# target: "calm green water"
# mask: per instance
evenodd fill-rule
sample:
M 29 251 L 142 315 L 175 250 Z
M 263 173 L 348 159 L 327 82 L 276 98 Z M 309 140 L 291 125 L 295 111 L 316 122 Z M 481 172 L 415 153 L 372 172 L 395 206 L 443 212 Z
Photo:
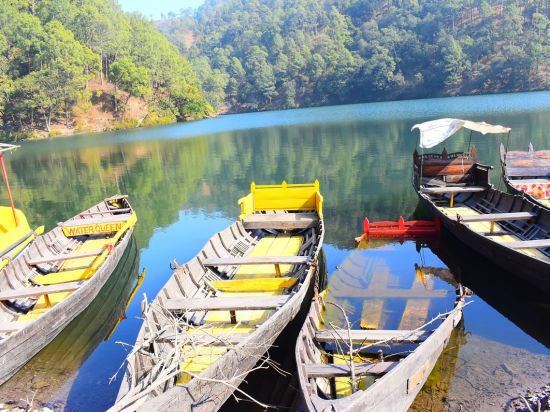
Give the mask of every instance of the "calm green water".
M 365 215 L 374 220 L 411 216 L 417 207 L 417 198 L 411 186 L 411 160 L 418 136 L 409 130 L 415 123 L 439 117 L 457 117 L 502 124 L 512 128 L 510 148 L 525 149 L 530 141 L 538 148 L 550 148 L 550 92 L 394 102 L 224 116 L 209 120 L 163 127 L 24 143 L 16 153 L 8 157 L 8 169 L 17 206 L 24 210 L 32 225 L 46 224 L 47 228 L 107 196 L 119 192 L 128 193 L 139 218 L 135 233 L 140 256 L 138 265 L 147 269 L 147 277 L 126 315 L 110 339 L 98 344 L 107 332 L 98 328 L 99 339 L 90 338 L 89 348 L 82 349 L 82 356 L 63 372 L 64 378 L 36 391 L 36 399 L 43 401 L 60 401 L 71 410 L 104 410 L 114 401 L 119 382 L 108 383 L 125 357 L 125 349 L 117 341 L 133 342 L 140 326 L 139 309 L 142 295 L 153 298 L 170 275 L 169 260 L 184 262 L 195 254 L 212 234 L 228 225 L 238 213 L 237 199 L 247 193 L 251 180 L 259 183 L 320 181 L 325 200 L 327 272 L 332 273 L 354 247 L 353 238 L 358 235 Z M 478 349 L 492 347 L 536 363 L 539 383 L 550 382 L 550 342 L 548 338 L 549 298 L 535 294 L 472 256 L 461 246 L 445 240 L 428 251 L 439 266 L 448 265 L 479 293 L 465 313 L 465 333 L 475 342 L 461 342 L 454 370 L 446 372 L 445 400 L 469 406 L 480 394 L 462 384 L 462 375 L 472 373 L 463 367 Z M 481 162 L 494 165 L 493 182 L 498 185 L 500 169 L 498 165 L 498 144 L 507 137 L 479 136 L 472 137 Z M 490 391 L 513 394 L 524 389 L 527 379 L 493 376 L 487 383 Z M 1 398 L 22 397 L 19 377 L 0 387 Z M 447 150 L 457 150 L 466 147 L 468 134 L 464 133 L 448 142 Z M 417 252 L 405 245 L 396 249 L 395 258 Z M 37 367 L 33 379 L 43 380 L 47 371 Z M 130 289 L 137 273 L 128 274 L 124 288 Z M 126 300 L 123 296 L 108 295 L 107 301 Z M 114 311 L 99 303 L 97 311 Z M 445 404 L 441 396 L 434 404 L 440 408 Z M 66 345 L 66 339 L 51 345 Z

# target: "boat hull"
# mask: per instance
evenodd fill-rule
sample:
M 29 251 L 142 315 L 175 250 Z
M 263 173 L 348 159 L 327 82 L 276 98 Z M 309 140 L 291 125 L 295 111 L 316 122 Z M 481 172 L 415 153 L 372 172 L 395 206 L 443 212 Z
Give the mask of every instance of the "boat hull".
M 66 304 L 57 304 L 50 310 L 21 330 L 8 338 L 0 341 L 0 384 L 5 382 L 19 370 L 27 362 L 58 335 L 61 331 L 93 301 L 119 263 L 125 251 L 133 232 L 133 228 L 129 228 L 98 271 L 87 281 L 86 285 L 78 289 L 71 295 L 71 299 L 67 299 Z
M 465 225 L 450 219 L 444 214 L 440 212 L 433 202 L 426 196 L 422 194 L 418 194 L 421 201 L 430 211 L 434 215 L 439 217 L 444 228 L 452 235 L 461 242 L 489 260 L 504 270 L 529 283 L 533 286 L 543 289 L 546 293 L 550 293 L 550 265 L 544 261 L 531 257 L 493 241 L 469 229 Z
M 310 287 L 302 287 L 287 304 L 288 308 L 273 316 L 248 339 L 227 355 L 222 358 L 215 368 L 211 368 L 201 376 L 201 379 L 193 379 L 190 384 L 183 387 L 176 386 L 155 399 L 137 408 L 138 411 L 165 410 L 178 410 L 204 412 L 217 411 L 235 391 L 236 387 L 240 385 L 248 374 L 243 372 L 252 370 L 265 354 L 265 349 L 270 347 L 285 329 L 289 322 L 293 320 L 302 309 L 305 297 L 310 295 L 313 284 L 312 280 L 318 276 L 318 268 L 303 282 Z M 224 376 L 239 376 L 230 380 L 230 384 L 219 382 L 222 380 L 228 382 Z M 234 394 L 240 398 L 247 398 L 243 394 L 238 392 Z

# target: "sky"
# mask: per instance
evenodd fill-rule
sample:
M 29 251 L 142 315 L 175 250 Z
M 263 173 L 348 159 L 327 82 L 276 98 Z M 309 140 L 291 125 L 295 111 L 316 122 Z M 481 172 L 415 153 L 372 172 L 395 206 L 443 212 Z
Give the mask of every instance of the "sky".
M 119 3 L 124 11 L 132 12 L 137 11 L 148 17 L 159 18 L 161 14 L 167 14 L 171 11 L 177 13 L 180 9 L 195 8 L 201 5 L 205 0 L 118 0 Z

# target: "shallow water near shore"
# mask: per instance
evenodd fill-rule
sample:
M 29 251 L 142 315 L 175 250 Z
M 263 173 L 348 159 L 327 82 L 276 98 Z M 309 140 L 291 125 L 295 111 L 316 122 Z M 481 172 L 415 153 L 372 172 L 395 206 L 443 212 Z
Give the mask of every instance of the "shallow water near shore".
M 550 92 L 532 93 L 420 100 L 222 116 L 215 119 L 155 128 L 23 143 L 21 149 L 6 158 L 14 198 L 33 226 L 44 224 L 47 229 L 102 198 L 120 192 L 129 194 L 139 219 L 135 232 L 138 254 L 134 252 L 134 263 L 116 273 L 101 298 L 110 303 L 90 306 L 91 317 L 114 326 L 111 318 L 102 313 L 119 315 L 135 282 L 139 267 L 147 269 L 144 281 L 122 320 L 107 341 L 108 327 L 99 328 L 83 343 L 70 336 L 82 329 L 82 322 L 73 322 L 68 329 L 31 361 L 20 373 L 0 387 L 0 399 L 4 401 L 34 398 L 34 406 L 48 403 L 61 410 L 103 411 L 114 403 L 120 380 L 108 383 L 124 360 L 127 349 L 118 342 L 133 343 L 140 327 L 140 302 L 144 294 L 151 300 L 170 276 L 169 260 L 175 259 L 181 263 L 192 257 L 213 233 L 227 226 L 239 213 L 236 199 L 248 193 L 250 181 L 261 183 L 319 181 L 324 198 L 326 232 L 324 252 L 329 276 L 354 250 L 353 238 L 361 233 L 362 219 L 387 220 L 412 216 L 419 204 L 411 185 L 412 155 L 419 137 L 409 130 L 415 123 L 439 117 L 457 117 L 511 126 L 510 149 L 525 150 L 531 141 L 536 149 L 550 149 Z M 463 329 L 457 330 L 444 356 L 414 405 L 414 410 L 499 410 L 509 398 L 550 382 L 550 298 L 489 264 L 457 242 L 445 237 L 426 251 L 432 266 L 448 266 L 457 278 L 477 293 L 465 311 Z M 473 135 L 472 142 L 478 149 L 480 163 L 493 165 L 492 180 L 501 190 L 498 145 L 508 137 Z M 72 362 L 62 370 L 41 366 L 56 353 L 72 347 Z M 396 245 L 392 259 L 405 261 L 418 253 L 413 246 Z M 460 133 L 446 144 L 448 152 L 467 147 L 468 133 Z M 291 337 L 279 353 L 282 362 L 294 355 Z M 225 406 L 226 411 L 251 405 L 231 402 Z M 265 383 L 266 393 L 277 384 Z

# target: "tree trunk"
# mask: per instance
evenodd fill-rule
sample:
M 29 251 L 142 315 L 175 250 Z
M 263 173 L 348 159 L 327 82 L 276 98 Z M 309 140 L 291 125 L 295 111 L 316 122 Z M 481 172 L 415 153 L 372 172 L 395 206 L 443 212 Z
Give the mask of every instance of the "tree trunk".
M 114 105 L 115 112 L 116 114 L 118 109 L 117 106 L 117 86 L 115 82 L 114 87 Z
M 45 112 L 44 115 L 45 124 L 47 132 L 49 133 L 51 128 L 51 111 L 47 112 Z

